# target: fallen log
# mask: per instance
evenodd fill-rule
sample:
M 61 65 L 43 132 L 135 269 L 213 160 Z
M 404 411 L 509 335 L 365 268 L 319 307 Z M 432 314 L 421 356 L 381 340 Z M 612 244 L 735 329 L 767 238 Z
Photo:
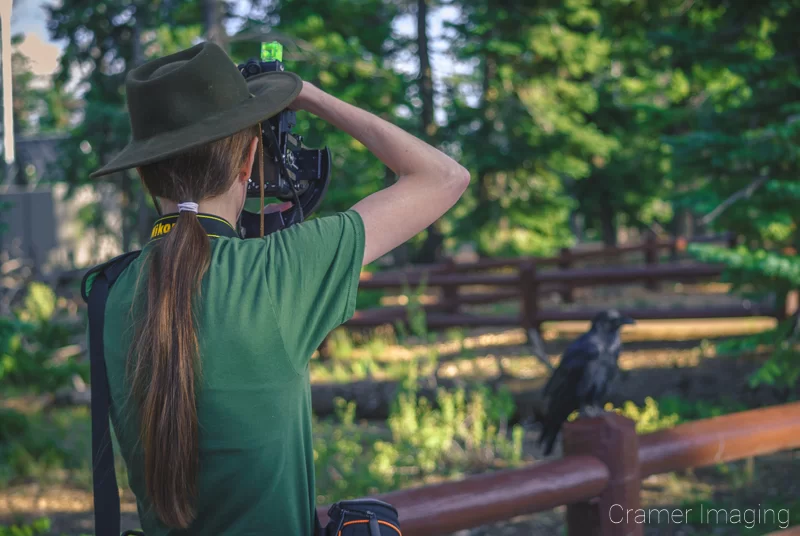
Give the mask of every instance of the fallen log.
M 381 381 L 362 380 L 348 383 L 336 383 L 312 384 L 312 406 L 314 414 L 319 417 L 326 417 L 336 414 L 336 398 L 356 403 L 356 418 L 368 420 L 384 420 L 388 417 L 392 407 L 398 397 L 402 384 L 397 381 Z M 417 397 L 429 400 L 436 408 L 437 388 L 443 388 L 450 390 L 464 388 L 468 397 L 470 392 L 477 390 L 475 385 L 449 379 L 439 379 L 435 384 L 431 381 L 420 380 Z M 510 418 L 512 423 L 532 418 L 539 402 L 539 389 L 511 392 L 517 410 Z M 495 381 L 487 385 L 496 393 L 501 384 Z
M 313 414 L 322 418 L 335 415 L 337 409 L 336 398 L 341 399 L 347 402 L 355 402 L 356 406 L 355 417 L 360 420 L 386 420 L 403 384 L 398 381 L 383 381 L 361 380 L 347 383 L 332 383 L 312 384 L 311 389 Z M 437 407 L 437 388 L 452 390 L 461 387 L 465 389 L 468 398 L 470 392 L 476 390 L 476 385 L 449 379 L 440 379 L 434 384 L 432 380 L 420 379 L 417 395 L 418 399 L 426 398 L 433 407 Z M 74 406 L 89 406 L 91 401 L 91 394 L 89 390 L 64 389 L 53 395 L 49 395 L 45 407 Z M 539 390 L 528 390 L 520 393 L 512 392 L 517 412 L 508 419 L 514 423 L 534 417 L 534 408 L 538 408 Z M 501 384 L 496 381 L 487 384 L 496 393 Z

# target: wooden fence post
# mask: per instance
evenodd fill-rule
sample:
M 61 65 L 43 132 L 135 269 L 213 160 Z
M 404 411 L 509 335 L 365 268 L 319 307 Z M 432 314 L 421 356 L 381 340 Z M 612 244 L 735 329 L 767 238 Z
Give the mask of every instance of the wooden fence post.
M 610 474 L 608 486 L 600 496 L 591 500 L 567 506 L 568 536 L 643 536 L 643 524 L 640 516 L 637 524 L 636 511 L 640 509 L 641 473 L 639 461 L 639 443 L 634 421 L 612 412 L 593 418 L 583 418 L 564 425 L 563 433 L 564 455 L 589 455 L 597 458 L 607 466 Z
M 648 267 L 656 266 L 659 262 L 659 252 L 657 236 L 652 232 L 648 232 L 646 236 L 645 263 Z M 658 289 L 658 282 L 654 279 L 646 281 L 646 288 L 654 291 Z
M 448 313 L 455 314 L 460 313 L 460 309 L 458 301 L 459 297 L 459 287 L 456 285 L 444 285 L 441 287 L 442 293 L 442 300 L 448 304 L 443 310 Z M 450 274 L 454 273 L 454 270 L 456 263 L 452 257 L 446 260 L 446 268 L 444 273 Z
M 561 270 L 569 270 L 572 266 L 572 261 L 571 250 L 565 247 L 560 249 L 560 255 L 558 265 Z M 567 283 L 562 283 L 563 287 L 561 291 L 562 300 L 566 303 L 573 303 L 574 301 L 573 288 Z
M 534 262 L 526 262 L 520 266 L 520 289 L 522 297 L 520 314 L 522 322 L 522 326 L 525 330 L 527 338 L 530 329 L 534 329 L 538 330 L 540 326 L 538 306 L 538 284 L 536 274 L 536 267 Z

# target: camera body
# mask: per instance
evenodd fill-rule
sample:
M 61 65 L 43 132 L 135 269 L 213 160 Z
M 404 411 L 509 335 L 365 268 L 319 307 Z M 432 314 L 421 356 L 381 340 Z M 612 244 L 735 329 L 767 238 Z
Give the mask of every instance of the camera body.
M 262 124 L 262 133 L 264 149 L 264 196 L 276 198 L 283 201 L 292 201 L 295 209 L 300 210 L 300 220 L 317 208 L 327 190 L 330 177 L 331 155 L 329 148 L 315 149 L 307 147 L 303 142 L 303 137 L 292 132 L 296 124 L 296 116 L 293 110 L 285 109 Z M 284 70 L 281 46 L 277 43 L 262 43 L 261 58 L 249 60 L 238 67 L 243 76 L 247 78 L 263 73 Z M 261 193 L 258 178 L 258 163 L 256 160 L 247 189 L 247 197 L 260 197 Z

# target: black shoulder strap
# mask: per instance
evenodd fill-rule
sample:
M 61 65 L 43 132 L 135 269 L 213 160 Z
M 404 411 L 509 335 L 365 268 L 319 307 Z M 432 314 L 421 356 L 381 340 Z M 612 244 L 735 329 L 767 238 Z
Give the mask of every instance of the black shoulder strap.
M 120 532 L 120 505 L 109 422 L 110 392 L 105 364 L 103 340 L 105 306 L 110 288 L 125 268 L 139 255 L 140 251 L 134 251 L 117 257 L 88 271 L 82 282 L 82 295 L 88 306 L 91 395 L 93 490 L 94 502 L 95 534 L 99 536 L 118 536 Z M 87 285 L 91 280 L 91 290 L 87 291 Z

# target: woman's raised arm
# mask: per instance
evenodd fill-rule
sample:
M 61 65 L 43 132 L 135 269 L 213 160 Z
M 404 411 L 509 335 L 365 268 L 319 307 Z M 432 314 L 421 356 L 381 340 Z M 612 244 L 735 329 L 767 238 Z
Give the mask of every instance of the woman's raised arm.
M 366 111 L 346 103 L 305 82 L 303 89 L 291 107 L 308 111 L 350 135 L 364 145 L 399 177 L 396 183 L 359 201 L 353 207 L 361 216 L 365 226 L 365 252 L 363 264 L 367 264 L 389 252 L 429 226 L 449 210 L 466 190 L 470 180 L 469 172 L 452 158 L 394 125 Z

